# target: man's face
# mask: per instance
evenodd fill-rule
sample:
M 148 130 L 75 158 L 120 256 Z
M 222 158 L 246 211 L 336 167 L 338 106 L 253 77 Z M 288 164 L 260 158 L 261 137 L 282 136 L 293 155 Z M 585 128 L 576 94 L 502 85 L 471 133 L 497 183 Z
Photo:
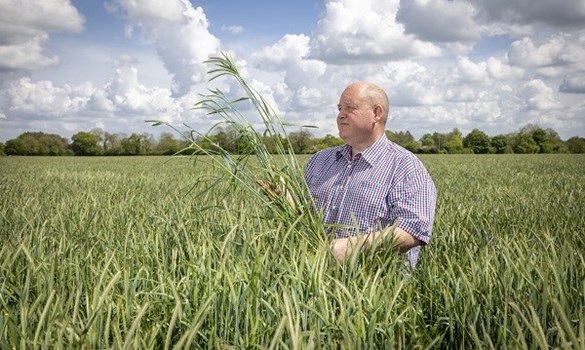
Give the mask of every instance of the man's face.
M 375 118 L 374 108 L 360 97 L 360 90 L 358 86 L 351 85 L 342 94 L 339 101 L 338 106 L 337 124 L 339 132 L 339 136 L 348 144 L 352 146 L 356 146 L 369 143 L 374 135 Z

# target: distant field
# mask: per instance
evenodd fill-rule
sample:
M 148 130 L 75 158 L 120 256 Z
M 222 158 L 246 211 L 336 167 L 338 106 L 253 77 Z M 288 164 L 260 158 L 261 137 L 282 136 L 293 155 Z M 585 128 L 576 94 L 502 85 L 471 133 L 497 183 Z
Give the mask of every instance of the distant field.
M 435 181 L 439 194 L 433 240 L 424 251 L 418 268 L 411 276 L 403 273 L 398 255 L 389 249 L 365 253 L 349 264 L 338 265 L 328 253 L 326 238 L 316 248 L 294 224 L 280 224 L 267 217 L 265 208 L 226 180 L 216 180 L 217 170 L 202 163 L 192 164 L 188 158 L 137 157 L 55 158 L 2 157 L 0 163 L 0 348 L 253 348 L 333 349 L 386 348 L 424 349 L 429 348 L 540 348 L 585 349 L 585 155 L 438 155 L 421 157 Z

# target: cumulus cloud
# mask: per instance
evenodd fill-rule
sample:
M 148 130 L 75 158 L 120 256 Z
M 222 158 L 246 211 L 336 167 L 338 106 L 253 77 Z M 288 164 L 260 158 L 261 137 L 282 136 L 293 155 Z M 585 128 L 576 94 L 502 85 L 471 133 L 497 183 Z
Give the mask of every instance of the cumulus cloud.
M 304 34 L 298 35 L 287 34 L 276 43 L 274 45 L 265 47 L 253 54 L 253 58 L 257 61 L 262 62 L 262 65 L 269 65 L 265 68 L 281 68 L 292 62 L 297 62 L 306 57 L 309 51 L 309 46 L 310 38 Z
M 524 97 L 525 108 L 529 110 L 539 110 L 539 111 L 559 108 L 561 105 L 555 97 L 553 89 L 548 86 L 541 80 L 537 79 L 533 79 L 525 83 L 522 88 L 522 93 Z
M 511 24 L 528 24 L 543 23 L 551 26 L 565 28 L 583 26 L 585 23 L 585 2 L 572 0 L 558 0 L 554 1 L 546 0 L 473 0 L 471 2 L 478 12 L 478 16 L 488 22 L 501 22 Z
M 116 61 L 111 79 L 102 86 L 96 86 L 89 82 L 73 85 L 56 86 L 51 80 L 33 81 L 28 77 L 13 81 L 0 91 L 0 106 L 9 106 L 4 112 L 6 119 L 13 122 L 17 120 L 34 128 L 50 124 L 52 128 L 84 128 L 88 130 L 101 125 L 115 126 L 121 124 L 132 125 L 136 128 L 145 127 L 145 119 L 154 119 L 177 123 L 182 121 L 182 117 L 188 113 L 194 102 L 193 96 L 187 95 L 179 99 L 172 97 L 170 89 L 143 86 L 139 81 L 134 59 L 128 56 L 123 56 Z
M 342 64 L 386 60 L 401 59 L 414 56 L 419 57 L 436 57 L 442 54 L 440 48 L 432 43 L 419 40 L 411 35 L 405 34 L 404 26 L 396 21 L 396 17 L 399 5 L 399 0 L 335 0 L 327 2 L 325 16 L 320 19 L 316 32 L 311 41 L 311 56 L 329 63 Z
M 253 66 L 257 69 L 276 73 L 282 80 L 270 85 L 274 87 L 272 93 L 275 104 L 279 105 L 283 112 L 290 111 L 294 114 L 314 108 L 324 103 L 323 93 L 318 92 L 319 81 L 327 71 L 327 66 L 324 62 L 308 58 L 310 38 L 305 35 L 289 35 L 285 36 L 273 45 L 264 47 L 252 55 L 251 60 Z
M 34 70 L 58 64 L 59 60 L 57 56 L 54 55 L 50 57 L 43 55 L 42 43 L 49 37 L 45 34 L 40 34 L 24 41 L 10 45 L 4 45 L 0 46 L 0 70 L 16 70 L 20 69 L 29 70 Z
M 559 91 L 563 93 L 568 93 L 585 94 L 585 71 L 582 71 L 575 74 L 565 76 L 562 83 L 559 88 Z
M 171 115 L 177 114 L 177 109 L 176 104 L 169 90 L 157 87 L 149 88 L 139 83 L 138 78 L 138 71 L 134 65 L 135 63 L 132 58 L 125 56 L 120 58 L 115 69 L 115 74 L 113 79 L 105 85 L 104 90 L 108 99 L 119 114 L 134 115 L 141 115 L 146 117 L 157 116 L 162 114 Z
M 416 35 L 417 38 L 427 41 L 449 42 L 462 41 L 474 41 L 480 38 L 480 28 L 474 21 L 475 10 L 471 3 L 462 1 L 428 0 L 401 0 L 399 10 L 397 16 L 397 21 L 403 24 L 406 33 Z
M 434 42 L 445 42 L 455 52 L 459 54 L 467 53 L 472 45 L 483 36 L 506 35 L 517 37 L 529 36 L 535 32 L 536 27 L 544 25 L 554 28 L 559 28 L 566 32 L 579 31 L 585 24 L 585 5 L 582 1 L 568 0 L 551 1 L 547 0 L 473 0 L 469 1 L 459 0 L 446 1 L 442 0 L 401 0 L 397 17 L 397 21 L 403 24 L 406 33 L 415 35 L 418 39 Z
M 128 34 L 132 34 L 134 28 L 139 28 L 146 40 L 152 42 L 160 58 L 168 72 L 172 75 L 173 79 L 171 90 L 174 96 L 181 96 L 189 93 L 192 86 L 205 81 L 207 68 L 203 63 L 209 56 L 218 53 L 220 46 L 219 40 L 208 31 L 209 23 L 205 14 L 201 7 L 194 8 L 190 2 L 186 0 L 158 1 L 152 0 L 138 2 L 130 0 L 113 0 L 106 6 L 110 11 L 116 12 L 127 21 L 129 27 Z
M 483 83 L 487 82 L 488 76 L 486 69 L 486 62 L 475 63 L 466 57 L 458 57 L 455 72 L 456 77 L 463 83 Z
M 325 73 L 327 66 L 325 63 L 319 60 L 312 59 L 308 56 L 310 39 L 307 35 L 286 35 L 273 45 L 265 47 L 253 54 L 251 58 L 254 65 L 264 70 L 276 72 L 282 72 L 284 80 L 288 88 L 295 90 L 305 85 L 314 85 L 321 76 Z
M 26 77 L 10 83 L 0 94 L 2 105 L 10 106 L 6 112 L 9 114 L 13 112 L 22 112 L 28 115 L 59 117 L 65 116 L 77 111 L 84 105 L 87 97 L 77 89 L 68 85 L 61 87 L 56 86 L 50 81 L 45 81 L 33 82 L 30 78 Z
M 445 77 L 445 72 L 438 70 L 430 70 L 425 66 L 413 61 L 393 61 L 385 64 L 379 72 L 373 72 L 371 77 L 365 79 L 375 81 L 381 86 L 385 88 L 390 100 L 391 110 L 395 107 L 433 106 L 440 103 L 442 92 L 434 88 L 435 84 L 435 79 L 442 79 L 438 76 Z
M 554 35 L 536 44 L 531 38 L 527 37 L 523 38 L 512 43 L 509 58 L 510 63 L 522 67 L 528 67 L 535 68 L 579 64 L 585 61 L 585 47 L 583 47 L 583 38 L 578 39 L 571 35 L 562 33 Z
M 511 66 L 508 62 L 507 57 L 502 58 L 494 57 L 489 57 L 486 63 L 486 70 L 490 78 L 497 81 L 499 80 L 503 81 L 508 80 L 516 80 L 520 79 L 524 74 L 525 70 L 519 67 Z
M 59 60 L 56 56 L 45 56 L 42 45 L 48 38 L 50 32 L 70 31 L 79 33 L 83 28 L 84 19 L 68 0 L 32 0 L 26 1 L 6 0 L 0 2 L 0 70 L 34 70 L 58 64 Z

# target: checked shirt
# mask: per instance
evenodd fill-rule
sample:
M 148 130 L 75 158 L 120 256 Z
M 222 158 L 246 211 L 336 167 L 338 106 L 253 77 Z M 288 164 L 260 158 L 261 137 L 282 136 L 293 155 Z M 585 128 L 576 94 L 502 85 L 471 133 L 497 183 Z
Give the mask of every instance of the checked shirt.
M 393 224 L 396 220 L 401 219 L 399 227 L 426 244 L 430 241 L 435 212 L 436 196 L 435 186 L 425 167 L 414 154 L 392 142 L 384 135 L 367 149 L 351 158 L 351 146 L 347 145 L 322 150 L 313 155 L 305 167 L 305 177 L 311 195 L 318 209 L 323 211 L 324 223 L 339 238 L 374 232 Z M 406 252 L 406 258 L 413 268 L 417 263 L 421 247 L 417 246 Z

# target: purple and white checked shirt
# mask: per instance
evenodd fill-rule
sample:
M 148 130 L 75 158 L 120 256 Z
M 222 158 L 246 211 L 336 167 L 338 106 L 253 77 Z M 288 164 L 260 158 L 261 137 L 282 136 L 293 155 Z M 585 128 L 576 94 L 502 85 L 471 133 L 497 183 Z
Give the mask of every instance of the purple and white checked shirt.
M 324 223 L 331 226 L 338 238 L 351 236 L 361 233 L 375 232 L 392 224 L 400 217 L 399 227 L 425 243 L 430 241 L 434 218 L 436 199 L 436 188 L 426 168 L 414 154 L 392 142 L 384 134 L 371 146 L 351 159 L 351 147 L 347 145 L 322 150 L 313 155 L 305 167 L 305 177 L 310 192 L 318 208 L 323 211 Z M 416 266 L 421 247 L 417 245 L 405 254 L 412 268 Z

